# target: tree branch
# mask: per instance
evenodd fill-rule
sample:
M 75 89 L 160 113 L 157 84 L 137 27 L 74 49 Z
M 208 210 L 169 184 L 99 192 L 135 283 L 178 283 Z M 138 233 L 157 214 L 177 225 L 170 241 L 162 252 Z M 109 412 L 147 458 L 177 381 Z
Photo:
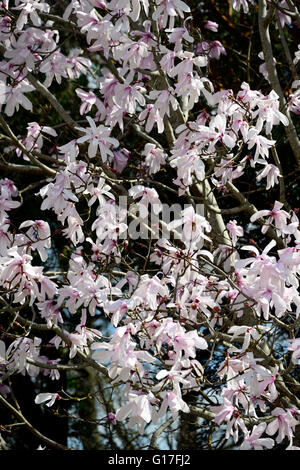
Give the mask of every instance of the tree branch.
M 20 419 L 29 430 L 30 432 L 40 439 L 46 444 L 52 448 L 56 450 L 71 450 L 71 449 L 50 439 L 37 430 L 23 415 L 23 414 L 14 407 L 0 394 L 0 403 L 8 409 L 19 419 Z
M 282 109 L 281 110 L 286 116 L 289 122 L 288 126 L 283 126 L 299 168 L 300 166 L 300 141 L 299 139 L 289 111 L 287 108 L 287 104 L 281 87 L 276 67 L 274 63 L 274 58 L 271 41 L 269 30 L 269 24 L 265 25 L 265 21 L 267 17 L 267 7 L 266 0 L 259 0 L 259 7 L 258 20 L 260 37 L 269 79 L 271 85 L 279 97 L 280 104 Z
M 21 149 L 24 154 L 30 159 L 31 163 L 32 163 L 39 168 L 43 173 L 44 174 L 50 176 L 56 176 L 57 172 L 39 161 L 35 156 L 33 156 L 31 152 L 27 150 L 27 148 L 20 142 L 4 119 L 0 113 L 0 123 L 2 127 L 7 133 L 16 146 Z

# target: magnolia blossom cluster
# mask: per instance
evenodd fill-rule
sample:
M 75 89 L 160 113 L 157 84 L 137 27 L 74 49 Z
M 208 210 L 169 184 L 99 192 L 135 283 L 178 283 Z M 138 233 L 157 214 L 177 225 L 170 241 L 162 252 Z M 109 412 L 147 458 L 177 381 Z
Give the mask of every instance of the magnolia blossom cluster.
M 168 239 L 159 235 L 148 246 L 141 268 L 128 261 L 131 247 L 136 248 L 130 237 L 130 224 L 146 219 L 151 210 L 158 219 L 163 213 L 164 194 L 156 176 L 163 172 L 171 175 L 169 183 L 178 200 L 193 201 L 196 186 L 200 200 L 213 201 L 210 194 L 228 189 L 250 168 L 256 182 L 268 190 L 281 185 L 282 171 L 272 153 L 276 143 L 271 132 L 279 127 L 286 128 L 291 124 L 275 90 L 253 90 L 248 82 L 242 82 L 239 91 L 219 89 L 207 74 L 211 61 L 225 60 L 228 53 L 219 39 L 200 39 L 189 22 L 190 6 L 182 0 L 109 0 L 71 0 L 59 21 L 51 12 L 51 3 L 35 0 L 12 0 L 1 4 L 0 41 L 4 53 L 0 66 L 0 112 L 7 122 L 22 109 L 33 111 L 33 95 L 41 92 L 70 131 L 35 118 L 26 125 L 26 136 L 8 131 L 6 152 L 14 152 L 20 164 L 46 171 L 46 179 L 34 194 L 40 205 L 40 218 L 36 220 L 21 214 L 22 220 L 16 227 L 12 219 L 22 205 L 22 191 L 8 178 L 0 178 L 0 301 L 12 316 L 18 311 L 24 327 L 30 327 L 30 335 L 0 342 L 0 395 L 10 397 L 5 378 L 14 372 L 36 377 L 43 374 L 59 380 L 60 358 L 50 360 L 41 352 L 42 341 L 33 325 L 43 325 L 51 335 L 49 342 L 58 352 L 67 347 L 69 359 L 86 360 L 98 370 L 104 371 L 113 386 L 122 388 L 122 404 L 116 411 L 114 422 L 126 420 L 142 434 L 148 424 L 158 425 L 168 412 L 175 420 L 180 413 L 190 413 L 189 392 L 197 393 L 204 401 L 199 404 L 199 416 L 224 429 L 225 436 L 243 449 L 269 449 L 285 441 L 292 449 L 296 426 L 300 423 L 300 400 L 290 391 L 287 400 L 279 400 L 285 393 L 283 380 L 296 380 L 289 372 L 298 362 L 300 355 L 299 339 L 295 335 L 300 309 L 299 281 L 300 269 L 300 236 L 298 215 L 276 199 L 271 208 L 258 210 L 250 205 L 249 223 L 262 226 L 261 236 L 271 234 L 273 239 L 259 248 L 250 242 L 244 243 L 245 230 L 231 213 L 218 235 L 215 221 L 221 212 L 211 201 L 201 215 L 191 203 L 175 220 L 164 222 L 170 234 Z M 87 86 L 75 85 L 74 99 L 78 107 L 78 123 L 54 97 L 55 86 L 84 77 Z M 64 275 L 49 273 L 47 265 L 57 235 L 64 237 L 69 248 Z M 131 131 L 138 133 L 143 143 L 138 167 L 131 165 L 136 176 L 125 179 L 133 150 L 126 142 Z M 61 43 L 60 22 L 76 30 L 85 47 L 72 49 L 67 53 Z M 295 80 L 287 102 L 290 111 L 299 115 L 299 80 Z M 274 355 L 270 348 L 279 326 L 292 333 Z M 231 0 L 233 10 L 247 14 L 258 3 L 253 0 Z M 289 2 L 282 1 L 277 10 L 282 28 L 290 24 Z M 60 394 L 49 392 L 38 394 L 34 403 L 54 406 Z M 107 338 L 98 327 L 89 327 L 98 316 L 109 321 L 112 333 Z M 210 363 L 218 364 L 216 384 L 221 384 L 221 395 L 216 397 L 213 381 L 208 380 Z M 219 25 L 209 18 L 203 27 L 211 36 L 218 33 Z M 28 306 L 36 313 L 34 322 L 22 316 Z M 71 332 L 65 325 L 66 311 L 76 324 Z M 46 216 L 49 210 L 57 228 L 53 229 Z M 119 196 L 126 196 L 126 206 L 119 204 Z M 295 66 L 299 61 L 299 51 L 295 51 Z M 205 402 L 205 390 L 211 391 Z

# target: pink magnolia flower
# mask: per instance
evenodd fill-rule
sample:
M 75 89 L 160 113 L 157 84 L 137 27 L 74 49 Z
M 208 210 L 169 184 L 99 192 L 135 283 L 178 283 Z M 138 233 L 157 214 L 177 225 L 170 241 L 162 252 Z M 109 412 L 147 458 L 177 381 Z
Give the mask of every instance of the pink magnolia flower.
M 50 298 L 50 299 L 36 304 L 40 312 L 41 318 L 45 319 L 47 323 L 47 325 L 50 329 L 53 325 L 58 325 L 58 322 L 63 323 L 63 319 L 61 313 L 61 312 L 57 304 L 53 299 L 54 298 Z
M 174 67 L 174 63 L 177 56 L 176 52 L 174 51 L 169 51 L 169 50 L 165 48 L 166 50 L 161 51 L 165 53 L 160 61 L 160 65 L 163 71 L 167 72 L 169 74 Z
M 160 111 L 156 106 L 152 104 L 148 104 L 145 109 L 141 112 L 139 116 L 139 120 L 142 122 L 147 120 L 146 124 L 145 129 L 147 133 L 151 132 L 152 128 L 156 122 L 158 133 L 162 133 L 164 131 L 164 127 L 163 116 L 162 116 Z
M 298 44 L 298 49 L 295 53 L 295 57 L 293 61 L 295 65 L 300 61 L 300 44 Z
M 92 185 L 87 188 L 83 193 L 84 194 L 89 194 L 92 196 L 88 203 L 88 206 L 92 206 L 97 200 L 100 206 L 104 204 L 106 200 L 104 196 L 106 196 L 111 199 L 115 199 L 114 195 L 109 191 L 111 191 L 111 187 L 105 183 L 105 179 L 103 178 L 99 178 L 97 186 Z
M 217 372 L 218 375 L 221 379 L 227 376 L 227 381 L 229 386 L 233 385 L 234 380 L 238 378 L 239 377 L 239 373 L 243 371 L 245 369 L 246 365 L 242 357 L 241 359 L 233 357 L 232 358 L 228 356 L 223 362 L 220 366 Z
M 8 198 L 17 197 L 19 193 L 18 190 L 13 181 L 7 178 L 5 178 L 0 180 L 0 185 L 1 193 L 3 189 L 3 193 L 7 194 L 7 196 Z
M 63 78 L 68 78 L 67 71 L 67 58 L 58 50 L 55 51 L 41 63 L 40 67 L 40 71 L 46 74 L 46 78 L 44 84 L 46 87 L 50 87 L 54 78 L 58 84 L 61 84 Z
M 262 233 L 265 234 L 273 221 L 276 228 L 277 234 L 279 235 L 284 232 L 287 225 L 287 219 L 291 217 L 286 211 L 282 210 L 283 204 L 277 201 L 276 200 L 274 206 L 272 210 L 262 210 L 257 212 L 251 216 L 250 221 L 253 222 L 257 220 L 262 217 L 269 216 L 268 218 L 262 227 Z
M 178 102 L 174 95 L 174 89 L 171 87 L 165 90 L 154 90 L 150 91 L 149 96 L 150 100 L 155 100 L 155 106 L 159 111 L 162 118 L 166 115 L 170 116 L 170 108 L 171 106 L 174 111 L 176 111 L 178 107 Z
M 89 115 L 86 118 L 90 125 L 90 128 L 75 128 L 85 134 L 77 140 L 77 144 L 78 143 L 88 142 L 88 154 L 89 158 L 95 158 L 98 148 L 100 152 L 101 156 L 103 162 L 106 162 L 109 154 L 113 159 L 113 153 L 110 149 L 111 146 L 118 147 L 119 143 L 117 139 L 110 137 L 110 129 L 100 124 L 97 128 L 93 119 Z
M 123 84 L 119 83 L 115 85 L 114 90 L 113 100 L 115 104 L 116 104 L 126 112 L 133 115 L 136 111 L 137 103 L 142 107 L 146 104 L 144 94 L 147 90 L 139 84 L 130 85 L 126 83 Z
M 127 211 L 123 208 L 117 206 L 113 200 L 110 200 L 105 203 L 99 206 L 98 211 L 98 215 L 95 220 L 92 226 L 92 230 L 96 230 L 97 238 L 102 241 L 107 238 L 113 241 L 124 235 L 126 232 L 128 227 L 124 220 L 126 220 Z
M 112 423 L 114 425 L 118 424 L 117 423 L 116 416 L 115 414 L 110 412 L 111 413 L 108 413 L 107 417 L 108 421 Z
M 164 416 L 167 411 L 168 407 L 169 408 L 171 412 L 173 417 L 175 418 L 178 416 L 178 412 L 181 411 L 187 414 L 190 410 L 187 404 L 182 398 L 172 391 L 168 391 L 170 392 L 162 392 L 163 399 L 159 410 L 157 416 L 157 418 Z
M 248 450 L 252 448 L 255 450 L 262 450 L 265 448 L 270 449 L 275 446 L 274 445 L 274 440 L 270 438 L 261 438 L 261 436 L 265 432 L 267 425 L 264 421 L 258 425 L 254 426 L 251 435 L 249 432 L 248 434 L 245 438 L 240 448 L 240 450 Z
M 262 180 L 262 178 L 267 178 L 267 182 L 266 189 L 267 190 L 273 187 L 274 185 L 279 183 L 279 182 L 278 178 L 282 176 L 278 167 L 272 164 L 268 164 L 264 163 L 264 168 L 258 174 L 256 178 L 258 182 Z
M 67 162 L 75 162 L 77 157 L 79 153 L 79 147 L 76 139 L 75 139 L 61 146 L 57 147 L 57 149 L 62 155 L 58 156 L 63 159 Z
M 50 228 L 48 223 L 42 220 L 38 220 L 34 221 L 28 220 L 21 224 L 19 228 L 21 229 L 26 227 L 30 227 L 26 234 L 29 240 L 28 243 L 31 249 L 37 250 L 40 256 L 42 261 L 46 261 L 48 257 L 47 249 L 51 249 L 51 235 Z
M 290 94 L 288 98 L 288 106 L 290 111 L 298 115 L 300 115 L 300 89 L 299 89 L 294 93 Z
M 271 140 L 259 134 L 259 130 L 255 128 L 250 128 L 247 138 L 248 146 L 249 151 L 255 144 L 256 146 L 256 150 L 254 156 L 254 161 L 257 161 L 259 155 L 263 158 L 268 158 L 269 156 L 269 150 L 276 142 L 275 140 Z
M 262 268 L 266 265 L 266 268 L 270 268 L 269 275 L 272 268 L 271 266 L 276 262 L 276 258 L 268 255 L 268 254 L 276 244 L 276 240 L 271 240 L 261 253 L 259 251 L 254 245 L 245 245 L 240 248 L 243 250 L 248 251 L 253 253 L 256 257 L 250 257 L 245 259 L 241 259 L 237 261 L 236 266 L 237 270 L 246 266 L 252 263 L 252 268 L 255 273 L 261 272 Z
M 52 407 L 56 400 L 60 398 L 60 395 L 57 393 L 51 393 L 47 392 L 45 393 L 41 393 L 37 395 L 35 399 L 35 403 L 38 404 L 45 403 L 47 407 Z
M 194 104 L 198 102 L 201 91 L 205 95 L 205 90 L 204 85 L 206 81 L 204 78 L 199 78 L 198 75 L 191 72 L 181 74 L 181 77 L 179 78 L 175 88 L 175 94 L 179 97 L 184 97 L 187 101 L 187 109 L 190 110 L 193 108 Z
M 180 18 L 184 18 L 184 13 L 190 13 L 190 7 L 186 3 L 181 0 L 157 0 L 156 3 L 158 5 L 154 12 L 152 17 L 154 21 L 160 20 L 161 27 L 165 28 L 169 18 L 169 27 L 170 29 L 174 27 L 175 17 L 179 16 Z
M 280 106 L 279 97 L 277 93 L 273 90 L 266 96 L 261 96 L 261 98 L 256 100 L 256 104 L 257 108 L 253 113 L 253 117 L 259 116 L 256 123 L 256 130 L 261 131 L 265 123 L 266 135 L 271 133 L 274 125 L 278 125 L 280 122 L 284 125 L 288 127 L 289 123 L 287 116 L 280 111 Z
M 84 300 L 78 289 L 76 287 L 68 286 L 64 286 L 59 289 L 58 295 L 57 306 L 61 307 L 64 302 L 65 304 L 65 308 L 67 308 L 71 314 L 74 314 L 81 305 L 83 304 Z M 64 300 L 68 299 L 66 302 Z
M 300 357 L 300 338 L 295 338 L 297 339 L 290 340 L 290 344 L 288 348 L 288 350 L 292 351 L 292 360 L 295 364 L 297 362 L 299 357 Z
M 170 166 L 177 168 L 177 178 L 173 182 L 179 186 L 179 195 L 183 195 L 190 185 L 193 184 L 193 177 L 195 176 L 199 181 L 203 181 L 205 177 L 205 165 L 198 153 L 195 149 L 187 150 L 181 149 L 172 156 L 170 162 Z
M 239 237 L 243 236 L 244 232 L 243 233 L 243 228 L 240 226 L 238 226 L 236 220 L 232 220 L 227 223 L 226 227 L 229 232 L 229 234 L 231 237 L 233 246 L 235 246 L 238 238 Z
M 236 138 L 233 133 L 231 136 L 230 134 L 227 130 L 226 132 L 227 121 L 226 116 L 221 114 L 218 114 L 211 122 L 210 124 L 210 128 L 216 131 L 216 138 L 215 142 L 220 141 L 226 145 L 229 149 L 231 149 L 235 146 L 236 142 Z
M 277 407 L 272 411 L 272 415 L 276 418 L 268 424 L 266 431 L 267 435 L 274 435 L 277 431 L 278 433 L 276 440 L 277 443 L 281 443 L 286 436 L 289 440 L 291 446 L 294 436 L 295 426 L 298 425 L 298 421 L 293 416 L 290 410 L 285 410 L 281 408 Z
M 186 358 L 196 358 L 196 349 L 207 349 L 208 345 L 205 339 L 199 336 L 195 330 L 193 331 L 187 332 L 178 322 L 174 322 L 172 318 L 165 318 L 161 323 L 160 327 L 157 328 L 153 336 L 153 340 L 159 352 L 164 342 L 174 349 L 176 355 L 175 360 L 176 362 L 176 356 L 179 361 L 182 359 L 182 352 Z
M 50 209 L 54 210 L 55 214 L 61 214 L 67 207 L 69 202 L 78 202 L 78 199 L 69 188 L 71 187 L 70 179 L 70 175 L 66 172 L 62 173 L 58 173 L 54 182 L 51 182 L 40 190 L 40 195 L 45 198 L 41 206 L 41 210 Z
M 16 41 L 12 40 L 11 45 L 12 47 L 7 50 L 4 54 L 5 58 L 10 59 L 9 63 L 20 66 L 21 65 L 25 65 L 28 71 L 32 71 L 34 68 L 37 60 L 41 60 L 41 56 L 39 56 L 37 52 L 34 52 L 36 41 L 36 34 L 32 37 L 28 36 L 28 30 L 26 33 L 20 36 Z M 6 24 L 9 28 L 9 24 L 8 23 L 3 21 L 1 30 Z M 28 28 L 31 30 L 34 28 Z
M 223 423 L 225 421 L 229 421 L 233 415 L 236 410 L 232 403 L 228 398 L 224 397 L 223 402 L 220 406 L 211 406 L 210 409 L 212 412 L 216 414 L 216 415 L 213 421 L 219 425 Z
M 233 154 L 228 154 L 226 158 L 222 158 L 220 162 L 220 163 L 215 166 L 215 176 L 219 178 L 220 178 L 220 182 L 222 185 L 226 185 L 227 181 L 233 182 L 232 181 L 237 178 L 238 178 L 244 173 L 243 169 L 243 165 L 240 164 L 236 166 L 233 163 Z
M 266 61 L 259 66 L 259 72 L 263 75 L 265 79 L 269 82 L 269 78 L 267 68 Z M 262 52 L 261 51 L 258 55 L 258 57 L 262 60 L 264 60 L 264 53 Z M 277 62 L 277 60 L 273 57 L 272 59 L 274 64 L 278 63 Z
M 10 387 L 6 385 L 2 384 L 0 384 L 0 393 L 5 399 L 10 392 Z
M 157 192 L 154 188 L 148 188 L 141 185 L 137 185 L 129 189 L 129 195 L 134 199 L 141 198 L 137 206 L 147 212 L 148 205 L 150 204 L 153 210 L 154 214 L 158 214 L 162 209 L 162 205 L 160 201 L 159 196 Z
M 89 112 L 92 108 L 92 106 L 96 104 L 97 100 L 97 96 L 92 92 L 91 91 L 87 92 L 79 88 L 78 87 L 75 91 L 77 95 L 81 99 L 82 103 L 82 104 L 79 111 L 81 115 L 82 115 Z
M 147 43 L 142 40 L 136 41 L 132 41 L 127 38 L 124 38 L 122 43 L 115 49 L 114 55 L 116 60 L 122 60 L 123 65 L 129 65 L 130 69 L 134 69 L 138 67 L 142 67 L 149 64 L 147 64 L 152 58 L 151 50 Z
M 20 105 L 29 111 L 32 110 L 32 103 L 24 94 L 35 90 L 34 86 L 33 86 L 25 79 L 18 81 L 14 86 L 8 85 L 0 87 L 0 106 L 5 104 L 4 112 L 10 117 L 17 111 L 19 110 Z
M 227 398 L 230 402 L 236 406 L 242 405 L 245 411 L 250 411 L 249 407 L 248 388 L 242 379 L 237 381 L 234 381 L 234 387 L 226 388 L 222 391 L 222 396 L 223 398 Z
M 32 377 L 36 377 L 39 373 L 39 368 L 36 366 L 28 363 L 27 359 L 38 360 L 40 356 L 41 338 L 35 337 L 32 339 L 23 337 L 19 337 L 13 341 L 7 349 L 6 356 L 9 360 L 10 366 L 17 369 L 22 374 L 28 373 L 28 375 Z
M 102 21 L 97 16 L 96 10 L 92 10 L 92 12 L 86 13 L 82 11 L 77 12 L 78 17 L 81 16 L 81 24 L 86 23 L 81 29 L 82 32 L 86 33 L 86 39 L 89 45 L 93 39 L 95 40 L 88 50 L 92 52 L 103 51 L 104 56 L 108 58 L 109 54 L 111 50 L 110 47 L 113 41 L 117 41 L 121 39 L 120 29 L 121 23 L 117 26 L 107 19 Z
M 159 148 L 155 145 L 151 143 L 147 143 L 142 153 L 143 156 L 145 156 L 145 162 L 146 164 L 149 168 L 149 174 L 153 174 L 157 173 L 160 169 L 161 165 L 163 165 L 164 164 L 166 159 L 166 155 L 163 150 Z
M 169 384 L 171 385 L 174 392 L 179 396 L 181 396 L 180 384 L 184 384 L 189 385 L 189 381 L 184 378 L 191 372 L 188 370 L 182 370 L 178 369 L 177 365 L 171 368 L 171 370 L 161 370 L 157 373 L 156 377 L 159 381 L 152 389 L 153 392 L 158 391 L 165 387 Z
M 189 74 L 193 74 L 193 70 L 194 66 L 203 67 L 207 66 L 207 58 L 204 56 L 195 56 L 192 52 L 182 51 L 177 54 L 178 58 L 182 59 L 168 74 L 172 77 L 178 76 L 178 81 L 184 76 Z
M 83 223 L 82 219 L 77 217 L 69 216 L 67 220 L 68 220 L 68 227 L 66 228 L 62 231 L 65 236 L 71 240 L 74 245 L 76 245 L 84 241 L 85 237 L 82 229 Z
M 218 23 L 208 20 L 210 21 L 208 21 L 204 24 L 204 28 L 210 30 L 214 32 L 217 32 L 218 31 L 218 27 L 219 27 Z
M 154 363 L 154 358 L 149 352 L 142 350 L 136 350 L 137 344 L 132 339 L 131 333 L 135 331 L 133 324 L 128 324 L 125 326 L 117 327 L 112 337 L 109 342 L 97 342 L 92 344 L 91 348 L 96 350 L 93 356 L 95 360 L 101 363 L 109 362 L 109 376 L 116 381 L 120 381 L 127 382 L 132 376 L 132 372 L 138 372 L 139 376 L 137 379 L 138 380 L 144 376 L 146 372 L 143 363 Z
M 211 240 L 204 232 L 211 232 L 211 227 L 208 221 L 204 217 L 199 214 L 197 214 L 191 205 L 182 211 L 182 220 L 178 219 L 174 221 L 169 224 L 169 228 L 172 229 L 179 227 L 183 223 L 182 239 L 188 248 L 189 247 L 197 245 L 200 249 L 203 246 L 204 240 Z
M 83 51 L 78 48 L 70 50 L 71 51 L 66 59 L 66 72 L 68 77 L 72 79 L 77 79 L 83 74 L 87 74 L 88 70 L 90 69 L 92 65 L 91 61 L 87 58 L 80 55 Z M 97 99 L 97 106 L 99 102 Z
M 0 185 L 0 223 L 1 225 L 5 223 L 8 218 L 7 216 L 7 212 L 20 206 L 20 202 L 19 201 L 15 201 L 11 199 L 11 195 L 9 191 L 5 185 Z M 0 182 L 2 181 L 1 179 Z
M 270 309 L 274 307 L 276 316 L 281 317 L 289 308 L 289 304 L 286 298 L 276 292 L 274 288 L 269 288 L 258 291 L 258 295 L 255 296 L 258 304 L 254 307 L 259 317 L 262 311 L 265 319 L 268 320 L 270 311 Z
M 295 113 L 296 114 L 300 114 L 300 80 L 295 80 L 292 84 L 292 89 L 295 90 L 294 92 L 289 95 L 288 100 L 288 104 L 289 110 Z M 300 58 L 300 44 L 298 47 L 299 50 L 296 53 L 294 61 L 295 65 L 299 62 Z
M 119 323 L 126 313 L 127 313 L 128 309 L 128 302 L 122 299 L 119 299 L 115 301 L 108 301 L 105 303 L 103 308 L 106 313 L 112 314 L 111 323 L 112 321 L 113 326 L 117 327 Z
M 113 167 L 116 171 L 117 173 L 121 174 L 126 167 L 128 163 L 128 159 L 130 158 L 130 153 L 127 149 L 123 148 L 121 150 L 112 152 L 114 153 L 113 162 Z
M 196 50 L 196 54 L 207 54 L 210 59 L 220 59 L 221 54 L 226 55 L 227 55 L 225 48 L 222 45 L 220 41 L 216 40 L 212 41 L 203 41 L 199 43 L 198 44 Z
M 180 28 L 174 28 L 169 30 L 165 30 L 168 34 L 169 42 L 174 43 L 175 43 L 174 51 L 178 51 L 181 50 L 182 45 L 182 41 L 183 39 L 190 43 L 194 43 L 194 38 L 189 34 L 188 30 L 184 27 Z
M 292 21 L 292 19 L 290 15 L 279 9 L 278 8 L 277 12 L 282 28 L 286 25 L 291 25 Z M 288 12 L 290 10 L 289 5 L 289 3 L 285 0 L 283 0 L 279 2 L 279 7 L 280 7 Z
M 43 146 L 44 141 L 42 133 L 44 133 L 56 137 L 57 135 L 55 130 L 47 126 L 41 126 L 36 122 L 29 122 L 27 128 L 27 134 L 26 138 L 22 140 L 23 145 L 30 151 L 35 150 L 40 151 Z M 17 149 L 16 152 L 18 156 L 22 155 L 22 151 L 19 149 Z M 23 154 L 23 158 L 26 160 L 29 160 L 29 158 Z
M 278 366 L 274 366 L 274 370 L 270 376 L 266 378 L 259 382 L 258 387 L 258 393 L 255 394 L 258 396 L 262 396 L 267 397 L 268 401 L 273 402 L 277 399 L 278 395 L 278 392 L 275 385 L 275 381 L 278 374 Z
M 262 365 L 258 363 L 263 360 L 260 358 L 255 358 L 252 352 L 247 352 L 244 357 L 244 361 L 245 367 L 244 371 L 240 378 L 245 380 L 247 384 L 248 383 L 252 390 L 257 390 L 258 384 L 261 380 L 269 379 L 272 375 L 271 371 Z
M 208 344 L 207 344 L 206 340 L 198 335 L 197 331 L 193 330 L 188 332 L 183 335 L 179 334 L 174 337 L 174 351 L 180 353 L 182 350 L 186 356 L 196 358 L 196 349 L 200 349 L 204 350 L 208 348 Z
M 33 295 L 31 305 L 35 297 L 39 297 L 39 290 L 36 281 L 42 278 L 42 268 L 33 266 L 31 264 L 32 256 L 25 254 L 21 255 L 19 254 L 16 246 L 14 246 L 8 250 L 7 254 L 8 256 L 2 259 L 3 263 L 2 268 L 0 279 L 0 283 L 5 286 L 9 284 L 10 288 L 17 286 L 22 287 L 30 285 L 30 289 Z
M 256 328 L 257 327 L 243 326 L 232 326 L 228 331 L 229 334 L 233 334 L 232 338 L 233 342 L 235 338 L 240 336 L 243 335 L 244 337 L 242 348 L 242 352 L 246 350 L 250 344 L 251 339 L 252 337 L 254 341 L 259 341 L 259 340 L 262 336 L 264 333 L 262 332 L 268 331 L 269 327 L 260 326 Z
M 139 37 L 141 37 L 144 43 L 145 43 L 150 47 L 152 47 L 156 45 L 157 37 L 152 33 L 151 32 L 151 28 L 152 24 L 150 20 L 145 20 L 143 23 L 143 31 L 139 30 L 136 30 L 132 31 L 132 35 Z M 148 0 L 143 0 L 145 6 L 148 1 Z
M 104 97 L 104 101 L 105 105 L 106 103 L 112 106 L 115 104 L 114 99 L 115 92 L 115 88 L 119 83 L 118 79 L 114 77 L 114 75 L 104 70 L 103 75 L 104 76 L 99 79 L 100 86 L 100 90 Z
M 84 330 L 82 331 L 78 330 L 73 333 L 67 333 L 67 336 L 71 343 L 71 345 L 69 351 L 69 355 L 70 359 L 71 359 L 76 356 L 77 352 L 79 351 L 83 352 L 87 354 L 89 350 L 88 345 L 86 340 L 91 339 L 86 335 Z
M 20 14 L 16 25 L 17 29 L 22 30 L 24 25 L 28 23 L 28 15 L 30 19 L 35 26 L 41 26 L 42 22 L 40 17 L 38 16 L 37 11 L 48 13 L 51 7 L 46 2 L 42 2 L 39 0 L 25 0 L 17 6 L 11 8 L 15 10 L 20 10 Z
M 243 8 L 245 14 L 249 12 L 249 7 L 248 3 L 249 1 L 252 5 L 254 4 L 254 0 L 231 0 L 231 3 L 234 9 L 238 11 L 242 8 L 241 7 Z
M 118 11 L 122 9 L 126 11 L 128 15 L 134 22 L 137 21 L 141 14 L 141 6 L 143 6 L 144 11 L 146 15 L 147 16 L 148 16 L 149 10 L 149 4 L 148 0 L 112 0 L 109 5 L 109 8 L 114 10 L 112 11 Z M 94 2 L 100 3 L 99 0 L 94 0 Z
M 227 423 L 225 436 L 228 440 L 232 434 L 235 444 L 238 440 L 239 434 L 239 430 L 242 430 L 245 435 L 247 433 L 247 429 L 241 416 L 237 409 L 227 397 L 238 399 L 238 395 L 246 410 L 249 405 L 245 393 L 244 388 L 240 382 L 237 391 L 230 389 L 225 390 L 222 394 L 223 400 L 222 405 L 218 406 L 211 406 L 210 410 L 216 414 L 214 421 L 215 422 L 220 425 L 225 422 Z
M 151 278 L 147 275 L 142 275 L 141 277 L 133 298 L 136 304 L 141 304 L 147 306 L 149 306 L 151 310 L 156 310 L 160 302 L 159 295 L 161 298 L 169 296 L 169 290 L 167 286 L 163 284 L 157 275 Z

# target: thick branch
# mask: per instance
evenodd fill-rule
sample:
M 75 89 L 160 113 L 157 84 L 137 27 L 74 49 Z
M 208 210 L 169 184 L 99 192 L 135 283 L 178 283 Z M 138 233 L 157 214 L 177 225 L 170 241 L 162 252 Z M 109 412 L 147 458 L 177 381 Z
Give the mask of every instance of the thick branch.
M 265 23 L 267 16 L 267 5 L 266 0 L 259 0 L 259 12 L 258 17 L 260 37 L 268 74 L 268 77 L 271 85 L 279 97 L 282 112 L 285 114 L 289 122 L 288 126 L 284 126 L 286 134 L 296 160 L 299 168 L 300 166 L 300 142 L 290 114 L 287 108 L 287 104 L 282 90 L 277 72 L 276 66 L 274 63 L 274 58 L 269 30 L 269 25 Z
M 6 173 L 14 174 L 15 173 L 37 176 L 45 175 L 45 171 L 40 168 L 36 166 L 22 165 L 15 164 L 11 163 L 1 163 L 0 161 L 0 171 Z
M 29 73 L 25 76 L 28 80 L 36 89 L 39 92 L 49 101 L 60 116 L 69 127 L 73 129 L 77 125 L 76 123 L 70 116 L 52 93 L 38 80 L 30 73 Z

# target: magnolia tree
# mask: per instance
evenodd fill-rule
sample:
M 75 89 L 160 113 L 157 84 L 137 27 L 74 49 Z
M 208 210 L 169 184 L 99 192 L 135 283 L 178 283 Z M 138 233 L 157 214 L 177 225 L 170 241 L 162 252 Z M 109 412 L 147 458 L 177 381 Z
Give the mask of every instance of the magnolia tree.
M 204 429 L 202 448 L 271 449 L 299 449 L 300 405 L 299 388 L 300 236 L 298 215 L 297 179 L 300 168 L 300 143 L 297 133 L 297 117 L 300 113 L 299 40 L 300 15 L 296 0 L 235 0 L 227 1 L 137 0 L 74 0 L 70 1 L 4 0 L 0 5 L 0 109 L 1 143 L 0 216 L 0 402 L 3 416 L 1 446 L 7 449 L 6 436 L 21 424 L 35 434 L 43 448 L 73 448 L 47 436 L 19 404 L 14 379 L 19 375 L 19 384 L 40 384 L 39 392 L 31 395 L 32 406 L 54 412 L 76 399 L 67 384 L 62 388 L 59 376 L 85 369 L 94 372 L 98 383 L 84 398 L 100 402 L 94 421 L 98 425 L 106 423 L 111 437 L 120 424 L 144 438 L 144 448 L 164 448 L 165 429 Z M 106 402 L 100 401 L 100 383 L 108 393 Z

